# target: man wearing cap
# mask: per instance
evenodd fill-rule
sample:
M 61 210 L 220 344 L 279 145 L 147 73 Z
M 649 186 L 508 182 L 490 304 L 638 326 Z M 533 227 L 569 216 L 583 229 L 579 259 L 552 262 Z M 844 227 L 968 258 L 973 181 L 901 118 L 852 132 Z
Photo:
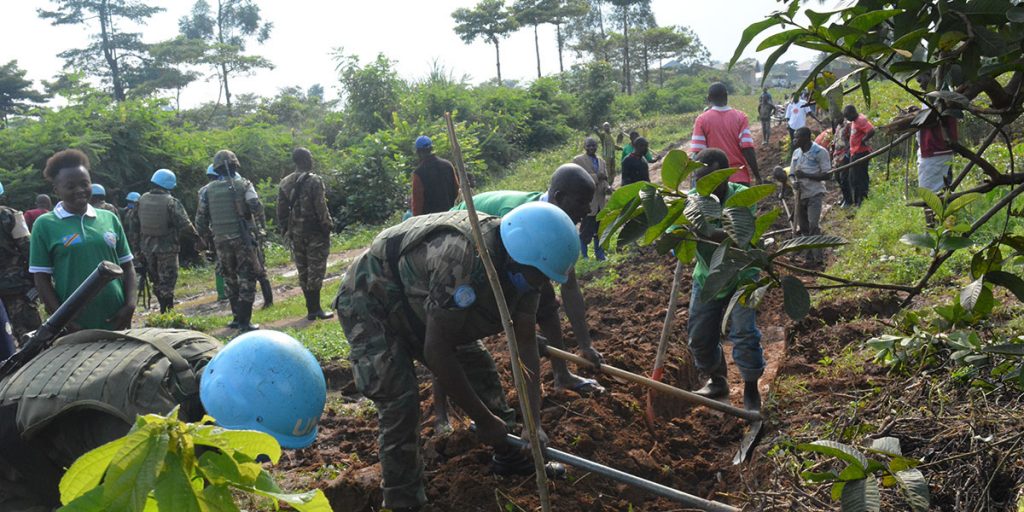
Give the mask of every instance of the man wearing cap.
M 5 307 L 13 329 L 15 340 L 39 327 L 41 323 L 36 300 L 32 275 L 28 271 L 28 265 L 30 245 L 30 233 L 22 212 L 5 205 L 0 205 L 0 297 Z M 3 187 L 0 183 L 0 202 L 7 202 Z
M 506 434 L 516 418 L 513 410 L 507 406 L 494 361 L 479 340 L 502 331 L 502 324 L 492 289 L 471 238 L 471 225 L 466 211 L 453 211 L 412 218 L 379 234 L 365 252 L 352 263 L 333 303 L 351 347 L 349 356 L 357 389 L 375 403 L 379 419 L 379 458 L 382 466 L 383 507 L 398 512 L 419 510 L 426 500 L 423 478 L 423 463 L 419 453 L 419 387 L 414 361 L 419 361 L 427 367 L 459 407 L 473 419 L 479 439 L 496 449 L 491 468 L 498 474 L 532 474 L 533 464 L 524 453 L 507 445 Z M 564 284 L 579 255 L 579 242 L 573 221 L 559 207 L 535 200 L 514 209 L 503 217 L 481 216 L 481 232 L 498 274 L 512 319 L 529 392 L 529 401 L 534 421 L 540 420 L 539 360 L 535 328 L 540 289 L 550 278 Z M 546 443 L 546 435 L 540 430 L 540 442 Z
M 728 106 L 728 90 L 724 83 L 716 82 L 709 86 L 707 97 L 710 108 L 697 117 L 694 124 L 689 151 L 691 158 L 704 149 L 709 148 L 718 148 L 725 152 L 729 159 L 729 166 L 740 170 L 730 177 L 728 181 L 749 185 L 755 180 L 761 182 L 755 150 L 747 116 L 742 112 Z
M 138 229 L 138 233 L 134 235 L 129 234 L 129 241 L 134 237 L 139 238 L 143 264 L 147 267 L 162 314 L 173 308 L 175 286 L 178 278 L 180 245 L 181 236 L 189 236 L 195 239 L 200 238 L 181 202 L 172 196 L 171 192 L 176 186 L 176 175 L 168 169 L 160 169 L 155 172 L 151 179 L 153 187 L 139 198 L 136 217 L 137 221 L 129 229 Z
M 102 185 L 93 183 L 91 186 L 91 193 L 90 204 L 95 208 L 99 208 L 107 210 L 117 215 L 120 221 L 121 217 L 120 212 L 117 207 L 107 202 L 105 189 Z
M 431 139 L 426 136 L 419 136 L 415 142 L 415 150 L 419 160 L 419 164 L 412 174 L 412 192 L 411 209 L 414 216 L 447 211 L 452 208 L 458 196 L 459 184 L 452 163 L 435 155 Z
M 264 209 L 252 184 L 237 174 L 240 166 L 237 156 L 229 150 L 219 150 L 213 158 L 213 167 L 220 179 L 210 182 L 200 191 L 196 222 L 196 226 L 201 236 L 212 237 L 217 254 L 217 270 L 223 275 L 234 318 L 229 326 L 244 331 L 259 329 L 258 325 L 251 323 L 256 284 L 261 272 L 261 267 L 257 253 L 256 240 L 253 230 L 254 226 L 263 224 Z
M 277 207 L 278 228 L 283 237 L 291 241 L 292 251 L 298 274 L 300 287 L 304 293 L 307 311 L 307 320 L 312 320 L 332 318 L 334 314 L 323 311 L 320 304 L 320 296 L 330 250 L 330 235 L 333 225 L 325 195 L 325 188 L 322 178 L 313 172 L 313 156 L 307 148 L 296 148 L 291 155 L 297 170 L 289 174 L 280 183 Z

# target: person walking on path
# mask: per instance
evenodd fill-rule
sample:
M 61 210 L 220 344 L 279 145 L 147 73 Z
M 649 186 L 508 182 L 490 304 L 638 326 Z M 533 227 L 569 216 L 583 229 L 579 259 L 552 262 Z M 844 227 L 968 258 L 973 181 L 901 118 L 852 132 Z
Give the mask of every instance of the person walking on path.
M 762 145 L 768 144 L 770 140 L 771 127 L 773 115 L 774 115 L 775 107 L 771 100 L 771 97 L 766 88 L 761 96 L 758 108 L 758 114 L 762 130 Z
M 622 161 L 622 172 L 621 185 L 624 186 L 637 182 L 644 181 L 650 181 L 649 170 L 649 164 L 647 160 L 644 156 L 648 153 L 648 143 L 646 139 L 642 137 L 638 137 L 634 142 L 635 148 L 633 152 Z
M 92 184 L 91 189 L 91 193 L 90 204 L 95 208 L 103 209 L 111 212 L 118 216 L 119 220 L 121 219 L 121 214 L 118 208 L 106 201 L 106 196 L 105 187 L 99 184 Z
M 616 161 L 617 151 L 623 149 L 617 145 L 613 136 L 612 136 L 610 123 L 605 122 L 600 129 L 594 130 L 600 140 L 601 146 L 601 154 L 606 164 L 608 172 L 608 182 L 613 184 L 616 174 Z
M 220 179 L 209 183 L 199 192 L 199 202 L 196 219 L 196 226 L 201 236 L 212 237 L 216 249 L 218 271 L 223 275 L 234 319 L 228 326 L 244 331 L 259 329 L 258 325 L 251 322 L 256 283 L 261 273 L 260 263 L 256 245 L 256 226 L 263 224 L 264 209 L 251 182 L 237 175 L 240 165 L 237 156 L 229 150 L 220 150 L 214 155 L 213 166 Z
M 870 139 L 874 136 L 876 131 L 874 127 L 864 115 L 859 113 L 853 105 L 847 105 L 843 112 L 844 118 L 850 123 L 849 138 L 850 161 L 855 163 L 850 170 L 849 177 L 853 206 L 859 206 L 868 195 L 870 182 L 869 171 L 869 161 L 866 157 L 872 150 L 868 143 Z
M 85 280 L 101 261 L 117 262 L 123 270 L 122 276 L 108 284 L 85 307 L 70 326 L 70 330 L 87 329 L 101 329 L 116 330 L 128 328 L 131 324 L 137 301 L 137 282 L 131 253 L 123 227 L 116 213 L 90 205 L 92 190 L 88 157 L 78 149 L 68 149 L 56 153 L 48 159 L 43 172 L 45 179 L 53 184 L 54 192 L 60 199 L 53 211 L 38 217 L 32 230 L 28 272 L 33 273 L 35 286 L 47 312 L 52 314 Z
M 594 245 L 594 254 L 596 259 L 602 261 L 607 258 L 599 243 L 598 222 L 596 217 L 607 201 L 607 196 L 610 188 L 610 184 L 606 163 L 597 156 L 598 142 L 589 136 L 584 141 L 584 153 L 574 157 L 573 162 L 584 169 L 590 176 L 595 184 L 595 191 L 591 200 L 589 212 L 580 223 L 579 235 L 582 254 L 583 259 L 588 257 L 588 246 L 592 241 Z
M 454 205 L 458 197 L 459 189 L 459 183 L 453 165 L 448 161 L 439 157 L 433 153 L 433 144 L 430 138 L 426 136 L 420 136 L 415 141 L 415 150 L 419 160 L 419 164 L 412 174 L 412 191 L 411 208 L 413 216 L 449 211 Z
M 800 128 L 806 126 L 806 120 L 809 115 L 813 117 L 811 112 L 812 108 L 805 99 L 805 96 L 799 93 L 794 93 L 792 102 L 787 105 L 785 117 L 786 117 L 790 136 L 790 143 L 792 144 L 795 130 Z
M 760 269 L 748 268 L 733 278 L 733 285 L 725 287 L 716 297 L 703 297 L 702 289 L 710 272 L 709 262 L 715 247 L 708 244 L 699 244 L 696 263 L 693 271 L 688 326 L 689 344 L 697 369 L 710 377 L 706 384 L 694 393 L 713 399 L 727 398 L 729 394 L 726 363 L 721 341 L 722 321 L 739 279 L 756 277 Z M 732 310 L 728 319 L 730 340 L 733 344 L 733 359 L 744 381 L 744 407 L 749 410 L 760 410 L 761 404 L 758 381 L 763 373 L 765 365 L 761 343 L 761 334 L 756 325 L 756 311 L 737 303 Z M 721 150 L 710 148 L 700 152 L 695 159 L 706 166 L 694 172 L 697 179 L 729 166 L 728 157 Z M 739 183 L 723 181 L 712 194 L 724 205 L 728 198 L 747 187 Z M 714 232 L 710 238 L 720 243 L 728 237 L 719 222 L 714 222 Z M 696 190 L 690 190 L 690 195 L 696 194 Z
M 334 317 L 333 313 L 323 311 L 320 302 L 322 285 L 325 276 L 330 247 L 330 235 L 333 223 L 326 200 L 324 183 L 321 177 L 313 172 L 313 156 L 307 148 L 296 148 L 291 155 L 297 169 L 282 180 L 280 184 L 277 206 L 278 229 L 283 237 L 290 242 L 301 288 L 304 294 L 307 312 L 307 320 L 327 319 Z
M 131 224 L 130 231 L 137 229 L 141 248 L 142 262 L 146 267 L 162 313 L 169 311 L 174 307 L 174 295 L 179 269 L 180 240 L 185 236 L 201 240 L 184 207 L 180 201 L 171 195 L 171 191 L 176 187 L 176 175 L 168 169 L 159 169 L 152 175 L 151 182 L 154 187 L 139 198 L 137 212 L 133 216 L 136 220 Z
M 826 190 L 824 181 L 830 179 L 831 163 L 828 150 L 811 140 L 810 128 L 804 127 L 797 130 L 794 135 L 795 150 L 791 161 L 790 170 L 799 199 L 797 210 L 797 228 L 799 236 L 812 236 L 821 234 L 820 227 L 820 218 Z M 824 264 L 823 251 L 819 249 L 809 249 L 806 254 L 807 265 L 820 268 Z
M 752 136 L 746 114 L 728 106 L 728 89 L 722 82 L 715 82 L 708 87 L 707 101 L 712 106 L 696 118 L 691 138 L 689 152 L 692 157 L 707 148 L 717 148 L 725 152 L 729 159 L 730 167 L 741 169 L 730 177 L 730 181 L 749 185 L 754 178 L 759 184 L 761 180 Z
M 41 325 L 41 321 L 33 288 L 33 278 L 29 272 L 30 232 L 23 213 L 4 204 L 0 204 L 0 300 L 6 308 L 6 312 L 12 328 L 13 339 L 18 340 Z M 0 201 L 6 201 L 3 185 L 0 183 Z
M 478 439 L 496 449 L 490 469 L 497 474 L 532 474 L 534 465 L 527 454 L 507 444 L 506 435 L 516 419 L 514 411 L 507 405 L 493 358 L 479 340 L 503 331 L 493 292 L 473 242 L 468 211 L 455 211 L 415 217 L 381 232 L 366 251 L 350 265 L 333 304 L 351 348 L 349 356 L 357 389 L 375 403 L 379 421 L 379 455 L 382 477 L 383 507 L 397 512 L 419 510 L 426 501 L 419 444 L 419 384 L 414 360 L 424 364 L 461 409 L 475 422 Z M 539 424 L 541 399 L 536 328 L 540 288 L 550 279 L 564 284 L 579 255 L 579 242 L 574 223 L 561 209 L 543 202 L 535 201 L 519 206 L 503 217 L 481 216 L 480 227 L 485 244 L 494 262 L 512 318 L 534 419 L 542 445 L 548 438 Z
M 38 194 L 35 201 L 36 208 L 24 212 L 24 216 L 28 229 L 31 231 L 34 221 L 40 216 L 51 211 L 53 206 L 50 196 L 46 194 Z

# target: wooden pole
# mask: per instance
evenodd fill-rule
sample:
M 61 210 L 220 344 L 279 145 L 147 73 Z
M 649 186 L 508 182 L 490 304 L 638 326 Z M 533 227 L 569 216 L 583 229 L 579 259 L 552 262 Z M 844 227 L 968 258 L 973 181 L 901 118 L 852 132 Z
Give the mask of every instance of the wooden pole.
M 550 512 L 551 508 L 548 484 L 545 468 L 543 449 L 539 443 L 537 425 L 534 420 L 530 402 L 530 396 L 524 374 L 511 316 L 503 293 L 498 275 L 483 239 L 463 159 L 450 112 L 445 112 L 445 119 L 455 167 L 459 177 L 460 187 L 472 227 L 473 238 L 487 275 L 501 318 L 509 349 L 514 383 L 519 399 L 522 413 L 525 420 L 535 468 L 536 483 L 543 512 Z

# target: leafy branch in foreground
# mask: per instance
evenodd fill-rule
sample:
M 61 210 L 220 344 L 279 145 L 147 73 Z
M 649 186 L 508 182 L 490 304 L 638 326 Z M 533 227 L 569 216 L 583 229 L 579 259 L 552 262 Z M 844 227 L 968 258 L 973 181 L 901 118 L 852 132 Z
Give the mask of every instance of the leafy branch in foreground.
M 770 288 L 779 287 L 783 290 L 785 312 L 796 321 L 802 319 L 810 311 L 810 298 L 803 281 L 790 275 L 779 275 L 776 267 L 780 256 L 815 248 L 835 247 L 847 243 L 842 237 L 823 235 L 797 237 L 786 241 L 769 253 L 762 238 L 781 213 L 777 208 L 760 215 L 756 214 L 756 205 L 775 191 L 775 184 L 757 185 L 737 191 L 722 203 L 712 192 L 726 181 L 737 169 L 716 170 L 698 179 L 693 190 L 687 192 L 678 189 L 685 179 L 702 166 L 680 150 L 672 150 L 665 157 L 662 169 L 663 185 L 641 182 L 627 185 L 617 190 L 599 215 L 602 246 L 608 248 L 615 239 L 617 248 L 635 242 L 647 245 L 654 244 L 660 254 L 672 252 L 682 263 L 691 264 L 697 257 L 709 267 L 709 273 L 701 291 L 703 300 L 712 300 L 722 292 L 735 289 L 724 319 L 736 304 L 756 308 Z
M 281 455 L 281 448 L 272 436 L 256 431 L 223 429 L 212 424 L 213 418 L 205 417 L 201 423 L 187 423 L 179 420 L 176 409 L 166 416 L 152 414 L 138 417 L 132 429 L 126 436 L 103 445 L 85 454 L 73 463 L 60 482 L 61 510 L 68 512 L 135 511 L 173 511 L 178 512 L 239 511 L 233 500 L 233 490 L 269 498 L 276 509 L 282 501 L 299 512 L 328 512 L 332 509 L 321 490 L 294 494 L 283 491 L 257 460 L 262 456 L 276 464 Z

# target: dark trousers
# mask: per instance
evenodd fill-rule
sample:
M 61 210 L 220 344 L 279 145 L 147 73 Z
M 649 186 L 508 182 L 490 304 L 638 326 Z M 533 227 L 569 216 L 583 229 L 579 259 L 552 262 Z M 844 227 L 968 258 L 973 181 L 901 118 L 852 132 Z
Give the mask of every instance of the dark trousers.
M 850 184 L 850 168 L 839 170 L 836 174 L 837 181 L 842 195 L 843 205 L 848 206 L 853 205 L 853 196 Z M 849 163 L 849 157 L 847 156 L 842 159 L 839 165 L 845 165 Z
M 869 160 L 864 158 L 870 152 L 864 152 L 852 155 L 851 161 L 856 162 L 850 170 L 849 177 L 853 204 L 858 206 L 862 203 L 863 199 L 867 197 L 869 189 L 869 171 L 868 173 Z
M 598 239 L 598 228 L 599 224 L 595 215 L 587 215 L 581 222 L 579 231 L 581 244 L 584 247 L 592 241 L 597 245 Z

